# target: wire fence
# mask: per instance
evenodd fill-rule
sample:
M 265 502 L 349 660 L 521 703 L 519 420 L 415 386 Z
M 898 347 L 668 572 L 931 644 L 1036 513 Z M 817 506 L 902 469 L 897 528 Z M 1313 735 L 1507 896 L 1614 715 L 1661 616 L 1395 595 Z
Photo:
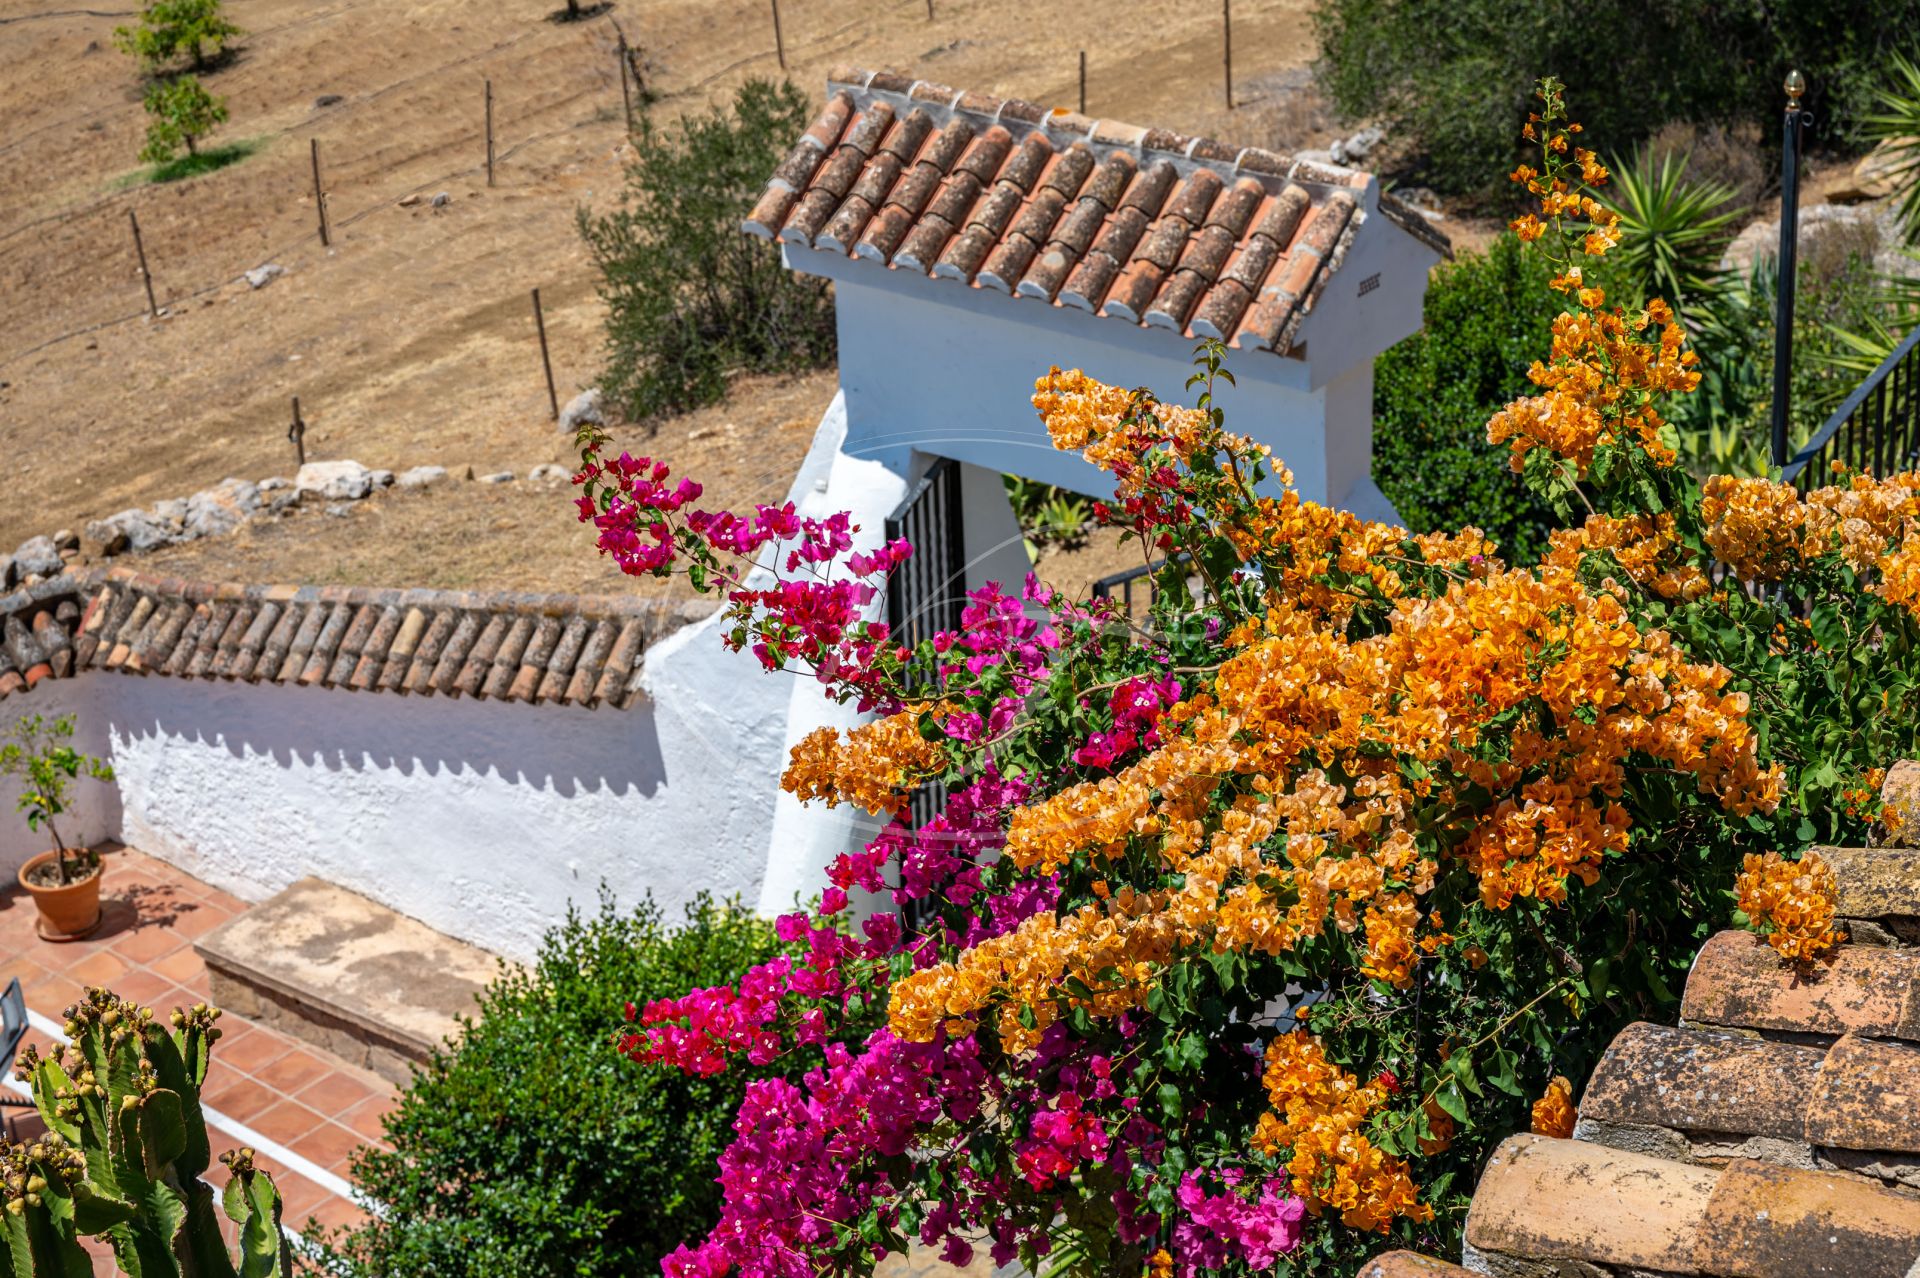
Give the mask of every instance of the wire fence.
M 485 173 L 484 143 L 476 145 L 474 162 L 407 185 L 381 191 L 349 214 L 333 213 L 330 196 L 336 190 L 376 184 L 383 175 L 403 168 L 430 152 L 404 156 L 387 155 L 357 173 L 358 156 L 332 139 L 327 187 L 330 229 L 336 234 L 382 211 L 399 209 L 402 200 Z M 75 237 L 98 239 L 103 248 L 90 264 L 132 262 L 132 244 L 125 236 L 121 216 L 143 188 L 131 186 L 0 231 L 0 262 L 15 252 L 44 253 L 45 244 L 28 236 L 46 227 L 74 228 Z M 548 31 L 533 28 L 487 49 L 391 82 L 372 92 L 322 108 L 301 124 L 279 131 L 272 137 L 318 136 L 321 129 L 406 90 L 466 70 L 486 70 Z M 162 311 L 173 310 L 242 281 L 248 270 L 316 248 L 313 224 L 249 254 L 242 263 L 197 286 L 178 286 L 168 274 L 164 254 L 151 251 Z M 615 93 L 618 43 L 614 23 L 582 23 L 583 33 L 596 45 L 591 82 L 560 96 L 520 103 L 519 119 L 537 118 Z M 1 370 L 58 345 L 148 318 L 135 290 L 126 309 L 80 323 L 0 356 Z M 652 84 L 654 104 L 692 100 L 755 64 L 775 61 L 773 45 L 743 56 L 697 78 L 661 91 Z M 863 17 L 791 42 L 796 56 L 831 59 L 871 34 L 871 18 Z M 523 136 L 494 155 L 496 168 L 552 139 L 605 125 L 602 109 L 585 117 Z M 86 112 L 41 126 L 0 146 L 2 156 L 49 132 L 69 134 L 124 108 Z M 362 5 L 354 2 L 248 34 L 249 48 L 286 31 L 343 16 Z M 642 49 L 642 56 L 660 63 L 687 43 L 674 40 Z M 897 0 L 890 8 L 918 11 L 925 0 Z M 92 16 L 123 16 L 115 13 L 74 10 Z

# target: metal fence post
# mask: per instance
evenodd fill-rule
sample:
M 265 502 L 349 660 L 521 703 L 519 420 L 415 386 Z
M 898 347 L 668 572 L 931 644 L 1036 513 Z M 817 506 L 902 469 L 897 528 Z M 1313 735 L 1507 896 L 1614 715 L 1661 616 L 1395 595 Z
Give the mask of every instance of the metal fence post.
M 1776 330 L 1771 428 L 1771 461 L 1777 471 L 1788 462 L 1788 436 L 1792 365 L 1794 307 L 1796 286 L 1798 165 L 1804 116 L 1799 103 L 1807 85 L 1799 70 L 1790 70 L 1783 86 L 1789 100 L 1785 113 L 1782 153 L 1782 201 L 1777 265 Z

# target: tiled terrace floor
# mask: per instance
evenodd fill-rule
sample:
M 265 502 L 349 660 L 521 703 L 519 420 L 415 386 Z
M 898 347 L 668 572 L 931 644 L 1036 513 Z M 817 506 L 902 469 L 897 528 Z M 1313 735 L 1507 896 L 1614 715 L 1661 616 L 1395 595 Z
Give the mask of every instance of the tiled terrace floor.
M 0 893 L 0 988 L 11 976 L 20 978 L 29 1009 L 57 1023 L 88 985 L 103 985 L 164 1015 L 175 1006 L 210 1001 L 208 975 L 191 943 L 244 908 L 244 903 L 136 850 L 108 851 L 102 891 L 104 922 L 92 938 L 56 945 L 36 936 L 34 902 L 13 882 Z M 344 1180 L 350 1179 L 349 1155 L 359 1145 L 379 1143 L 381 1116 L 394 1101 L 394 1086 L 313 1046 L 228 1013 L 219 1022 L 224 1035 L 214 1048 L 202 1100 L 213 1110 Z M 353 1202 L 261 1151 L 257 1164 L 272 1173 L 283 1194 L 285 1223 L 299 1230 L 312 1215 L 325 1225 L 343 1224 L 360 1216 Z M 215 1154 L 252 1142 L 209 1121 Z M 47 1045 L 46 1035 L 30 1029 L 24 1042 Z M 224 1170 L 215 1163 L 206 1179 L 221 1184 Z

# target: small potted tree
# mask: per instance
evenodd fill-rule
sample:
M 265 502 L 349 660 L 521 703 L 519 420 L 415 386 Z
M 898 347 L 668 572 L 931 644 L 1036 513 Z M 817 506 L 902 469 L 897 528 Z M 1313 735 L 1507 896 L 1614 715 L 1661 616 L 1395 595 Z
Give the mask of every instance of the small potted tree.
M 99 924 L 102 866 L 98 853 L 89 848 L 68 848 L 54 820 L 67 812 L 73 783 L 84 775 L 102 781 L 113 780 L 112 768 L 97 758 L 80 753 L 70 744 L 75 730 L 74 717 L 69 713 L 50 720 L 38 715 L 24 716 L 15 727 L 12 741 L 0 749 L 0 775 L 22 777 L 23 790 L 16 805 L 33 831 L 45 826 L 54 847 L 29 859 L 18 872 L 21 885 L 33 898 L 39 913 L 39 934 L 46 940 L 75 940 L 88 934 Z

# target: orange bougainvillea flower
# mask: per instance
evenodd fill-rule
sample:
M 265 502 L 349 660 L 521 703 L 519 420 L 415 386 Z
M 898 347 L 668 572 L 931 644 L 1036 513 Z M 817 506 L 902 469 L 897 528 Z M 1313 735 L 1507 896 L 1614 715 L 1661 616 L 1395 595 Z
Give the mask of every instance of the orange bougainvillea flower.
M 1556 1076 L 1550 1083 L 1544 1095 L 1533 1103 L 1531 1114 L 1531 1129 L 1535 1134 L 1568 1140 L 1573 1135 L 1578 1115 L 1572 1100 L 1572 1085 L 1566 1077 Z
M 1743 870 L 1736 882 L 1737 901 L 1750 923 L 1783 958 L 1795 961 L 1808 961 L 1821 955 L 1845 938 L 1834 927 L 1837 904 L 1837 885 L 1831 868 L 1817 851 L 1808 851 L 1797 861 L 1787 861 L 1777 852 L 1746 856 Z

